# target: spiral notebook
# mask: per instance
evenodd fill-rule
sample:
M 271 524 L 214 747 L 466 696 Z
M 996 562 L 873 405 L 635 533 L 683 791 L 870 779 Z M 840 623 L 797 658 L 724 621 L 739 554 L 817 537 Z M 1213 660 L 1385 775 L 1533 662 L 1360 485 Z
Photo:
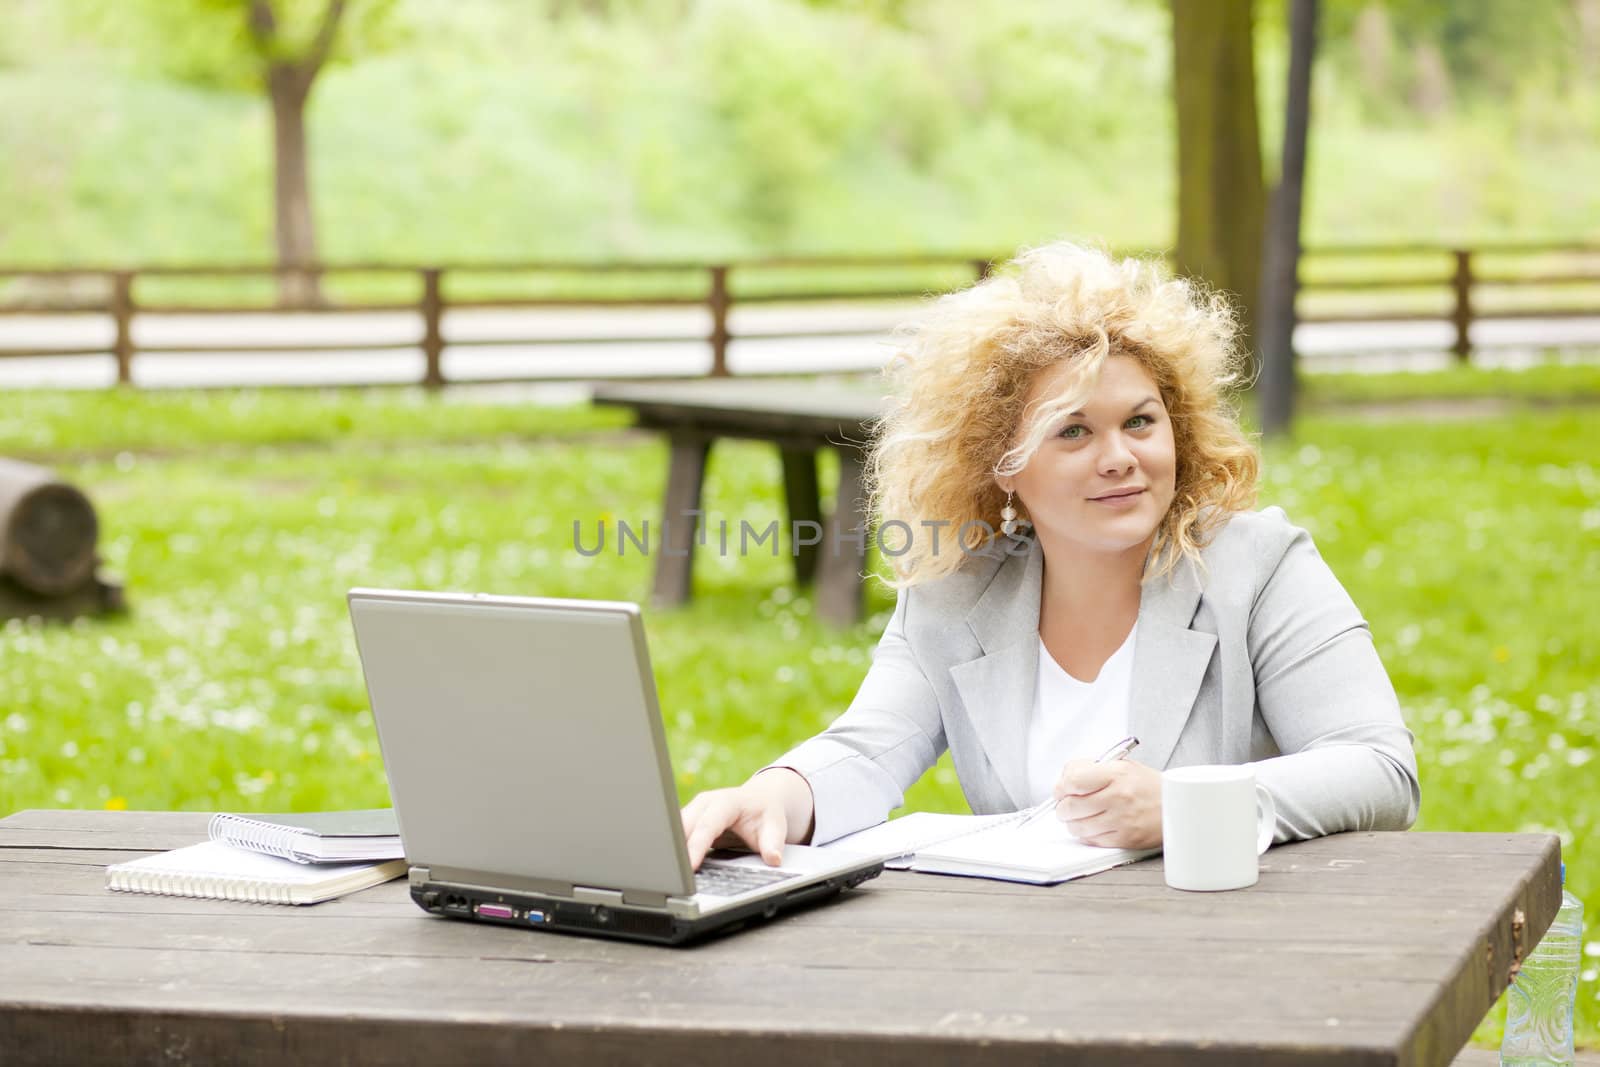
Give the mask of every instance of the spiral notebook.
M 107 867 L 107 888 L 118 891 L 278 904 L 313 904 L 376 885 L 405 874 L 407 867 L 403 858 L 379 863 L 331 864 L 305 864 L 278 857 L 238 849 L 214 840 Z
M 239 848 L 305 863 L 333 863 L 397 859 L 404 856 L 393 809 L 382 809 L 284 814 L 240 815 L 226 813 L 215 815 L 208 826 L 208 838 Z

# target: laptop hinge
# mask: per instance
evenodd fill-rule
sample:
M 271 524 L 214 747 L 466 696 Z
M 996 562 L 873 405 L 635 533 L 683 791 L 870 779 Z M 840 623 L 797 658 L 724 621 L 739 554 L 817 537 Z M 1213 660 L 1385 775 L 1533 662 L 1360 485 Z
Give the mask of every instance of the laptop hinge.
M 620 906 L 624 905 L 657 909 L 666 909 L 669 895 L 663 892 L 639 890 L 611 890 L 580 886 L 574 886 L 573 897 L 577 902 Z
M 659 909 L 665 908 L 669 894 L 659 892 L 636 890 L 625 890 L 622 895 L 624 903 L 631 905 Z
M 466 870 L 413 866 L 408 873 L 411 885 L 419 887 L 435 882 L 474 887 L 495 887 L 501 890 L 520 890 L 612 907 L 629 906 L 663 909 L 669 908 L 669 900 L 680 903 L 688 898 L 673 897 L 661 891 L 603 889 L 544 880 L 491 874 Z
M 574 900 L 580 903 L 587 903 L 618 907 L 624 904 L 624 895 L 622 891 L 599 889 L 583 886 L 574 886 L 572 895 Z
M 492 888 L 498 891 L 518 891 L 571 899 L 574 894 L 574 888 L 571 883 L 518 876 L 501 875 L 464 869 L 436 867 L 428 869 L 431 881 L 468 887 Z
M 670 913 L 678 917 L 691 919 L 700 917 L 703 913 L 702 909 L 692 898 L 679 896 L 667 896 L 665 907 Z

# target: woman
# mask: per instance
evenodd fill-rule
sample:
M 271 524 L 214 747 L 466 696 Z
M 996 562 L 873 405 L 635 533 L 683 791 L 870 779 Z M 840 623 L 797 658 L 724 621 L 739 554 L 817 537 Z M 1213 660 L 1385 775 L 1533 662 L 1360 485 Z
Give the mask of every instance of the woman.
M 1259 461 L 1222 400 L 1238 359 L 1235 325 L 1227 305 L 1152 265 L 1062 243 L 1024 253 L 1008 269 L 937 302 L 890 368 L 900 379 L 899 401 L 880 427 L 871 465 L 878 513 L 915 535 L 894 564 L 900 597 L 855 701 L 833 724 L 739 786 L 697 795 L 682 812 L 694 866 L 712 846 L 743 842 L 776 865 L 785 842 L 821 844 L 882 821 L 947 746 L 974 813 L 1010 812 L 1051 798 L 1074 836 L 1097 845 L 1145 849 L 1161 845 L 1161 769 L 1177 765 L 1250 763 L 1276 803 L 1278 842 L 1355 829 L 1405 829 L 1415 820 L 1420 799 L 1412 740 L 1363 618 L 1302 531 L 1275 508 L 1252 512 Z M 1126 734 L 1141 740 L 1129 759 L 1097 764 L 1092 758 Z

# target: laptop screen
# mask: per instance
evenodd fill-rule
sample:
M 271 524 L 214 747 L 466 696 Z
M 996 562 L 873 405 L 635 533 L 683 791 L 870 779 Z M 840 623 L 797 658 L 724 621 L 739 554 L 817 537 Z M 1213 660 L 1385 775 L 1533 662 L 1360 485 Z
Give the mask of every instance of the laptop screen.
M 406 857 L 414 865 L 606 888 L 676 894 L 693 892 L 673 781 L 640 619 L 632 604 L 353 589 L 348 600 Z

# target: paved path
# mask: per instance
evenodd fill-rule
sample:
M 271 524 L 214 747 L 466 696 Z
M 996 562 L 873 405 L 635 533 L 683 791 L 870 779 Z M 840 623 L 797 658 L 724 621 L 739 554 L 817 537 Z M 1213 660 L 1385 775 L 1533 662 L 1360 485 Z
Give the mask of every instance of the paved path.
M 135 344 L 150 346 L 341 344 L 389 344 L 393 347 L 362 351 L 137 355 L 134 382 L 145 387 L 401 383 L 421 380 L 423 361 L 415 343 L 421 334 L 420 316 L 412 311 L 339 314 L 140 315 L 134 322 Z M 453 381 L 519 378 L 560 380 L 650 376 L 698 376 L 710 369 L 709 320 L 704 308 L 614 310 L 464 310 L 447 313 L 442 329 L 447 342 L 557 340 L 551 344 L 450 345 L 444 353 L 444 374 Z M 730 317 L 729 368 L 736 374 L 869 370 L 880 366 L 890 351 L 889 331 L 915 311 L 916 304 L 736 308 Z M 1307 324 L 1298 328 L 1295 341 L 1308 370 L 1432 369 L 1449 365 L 1452 328 L 1445 322 Z M 1560 319 L 1482 320 L 1473 328 L 1479 365 L 1527 364 L 1552 350 L 1600 349 L 1600 317 Z M 104 316 L 7 316 L 0 316 L 0 348 L 111 346 L 113 324 Z M 114 363 L 108 356 L 0 359 L 0 388 L 56 387 L 95 388 L 114 383 Z M 836 337 L 760 338 L 749 335 L 801 329 L 852 331 Z M 576 338 L 625 338 L 611 343 L 581 342 Z

